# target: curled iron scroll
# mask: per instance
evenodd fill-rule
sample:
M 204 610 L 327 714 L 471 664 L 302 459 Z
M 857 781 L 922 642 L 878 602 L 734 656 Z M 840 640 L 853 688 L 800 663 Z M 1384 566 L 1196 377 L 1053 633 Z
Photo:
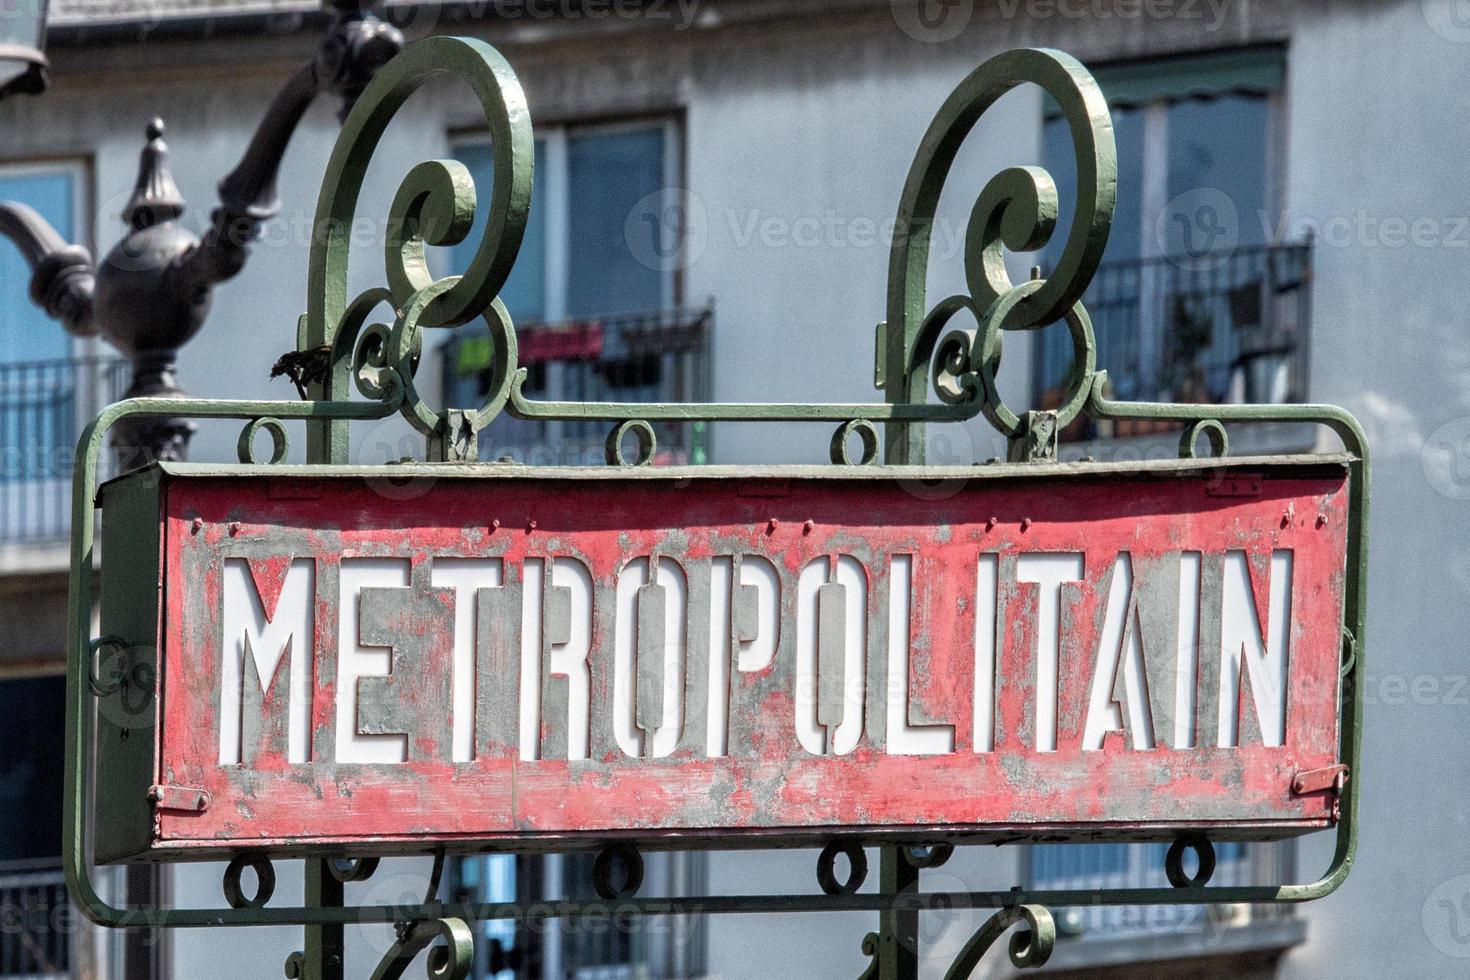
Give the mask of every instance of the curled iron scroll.
M 394 944 L 387 952 L 372 975 L 372 980 L 399 980 L 419 954 L 427 950 L 426 972 L 430 980 L 465 980 L 474 966 L 474 934 L 466 922 L 455 917 L 404 924 Z M 441 939 L 443 945 L 432 945 Z
M 531 194 L 534 145 L 530 117 L 522 88 L 507 61 L 487 43 L 468 38 L 432 37 L 410 44 L 377 74 L 346 119 L 329 163 L 318 203 L 310 265 L 304 339 L 308 346 L 325 346 L 332 350 L 333 366 L 327 398 L 348 398 L 346 381 L 353 376 L 364 394 L 382 396 L 395 383 L 404 386 L 403 412 L 416 427 L 431 433 L 442 424 L 443 414 L 427 407 L 411 382 L 423 327 L 456 327 L 484 314 L 490 324 L 500 379 L 476 418 L 487 422 L 505 403 L 515 359 L 514 332 L 507 313 L 495 299 L 510 273 L 523 238 Z M 351 231 L 368 165 L 391 120 L 411 94 L 432 78 L 448 74 L 469 86 L 481 105 L 493 149 L 492 185 L 484 230 L 464 275 L 435 279 L 428 269 L 424 246 L 460 244 L 470 230 L 476 213 L 476 185 L 464 166 L 452 160 L 432 160 L 417 165 L 404 178 L 389 210 L 385 242 L 386 289 L 373 289 L 349 303 L 346 290 Z M 394 311 L 393 326 L 364 326 L 373 307 L 386 302 Z
M 945 980 L 968 980 L 989 950 L 1013 924 L 1024 922 L 1025 927 L 1013 934 L 1009 944 L 1009 955 L 1013 965 L 1019 968 L 1039 968 L 1047 962 L 1055 945 L 1056 931 L 1053 917 L 1044 906 L 1023 905 L 1003 909 L 995 913 L 971 938 L 961 950 L 945 975 Z
M 1072 328 L 1076 356 L 1061 414 L 1073 416 L 1085 406 L 1095 367 L 1091 327 L 1079 302 L 1103 256 L 1116 200 L 1116 148 L 1107 104 L 1094 79 L 1076 59 L 1052 49 L 1011 50 L 988 60 L 963 81 L 941 107 L 925 135 L 910 170 L 900 204 L 889 270 L 887 331 L 892 340 L 886 353 L 885 386 L 890 403 L 923 402 L 931 368 L 935 392 L 947 404 L 972 405 L 1007 435 L 1015 436 L 1020 419 L 1001 403 L 993 382 L 1000 356 L 1000 330 L 1038 329 L 1064 317 Z M 1046 279 L 1014 284 L 1003 263 L 1005 250 L 1031 251 L 1050 241 L 1060 213 L 1056 184 L 1044 169 L 1029 166 L 1004 169 L 984 186 L 970 214 L 965 237 L 965 270 L 969 296 L 952 296 L 929 308 L 925 289 L 931 235 L 941 193 L 959 149 L 986 110 L 1008 91 L 1034 82 L 1054 99 L 1069 127 L 1074 148 L 1078 189 L 1069 232 L 1053 271 Z M 978 320 L 979 330 L 939 340 L 952 316 L 966 309 Z M 913 444 L 889 455 L 892 462 L 907 459 L 917 448 Z

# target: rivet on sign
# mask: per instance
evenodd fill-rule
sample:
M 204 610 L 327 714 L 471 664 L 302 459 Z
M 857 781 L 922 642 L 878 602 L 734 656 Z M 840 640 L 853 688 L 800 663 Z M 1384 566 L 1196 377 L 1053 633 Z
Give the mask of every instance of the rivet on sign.
M 779 520 L 773 517 L 768 520 L 767 528 L 768 532 L 774 532 L 779 525 Z
M 204 523 L 201 517 L 195 517 L 191 524 L 191 533 L 198 534 L 202 529 Z
M 1319 514 L 1316 519 L 1316 525 L 1319 529 L 1325 527 L 1327 523 L 1327 519 L 1325 515 Z
M 230 536 L 235 536 L 240 532 L 241 526 L 239 521 L 229 522 L 228 529 Z
M 491 530 L 497 530 L 501 527 L 501 523 L 499 519 L 493 519 L 490 524 Z
M 527 532 L 534 531 L 537 527 L 537 521 L 533 519 L 528 521 L 527 528 Z
M 1026 517 L 1021 522 L 1021 530 L 1025 531 L 1029 530 L 1033 523 L 1032 518 Z
M 993 530 L 997 524 L 999 520 L 994 516 L 987 518 L 986 525 L 987 530 Z
M 814 521 L 811 519 L 807 519 L 803 525 L 803 534 L 810 534 L 814 528 Z

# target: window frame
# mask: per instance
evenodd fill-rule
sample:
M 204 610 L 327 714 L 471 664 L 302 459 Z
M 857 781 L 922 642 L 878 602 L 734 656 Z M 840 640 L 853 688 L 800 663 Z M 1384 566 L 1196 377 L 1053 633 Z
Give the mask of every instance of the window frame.
M 1287 44 L 1268 43 L 1138 58 L 1109 60 L 1088 66 L 1098 80 L 1111 111 L 1126 108 L 1138 112 L 1142 128 L 1140 153 L 1145 170 L 1141 175 L 1137 257 L 1107 260 L 1103 265 L 1138 263 L 1138 358 L 1141 377 L 1156 387 L 1165 372 L 1166 325 L 1150 306 L 1162 293 L 1149 272 L 1167 256 L 1151 225 L 1169 199 L 1167 160 L 1168 138 L 1167 116 L 1170 105 L 1196 98 L 1231 94 L 1232 88 L 1221 75 L 1232 68 L 1243 72 L 1241 84 L 1232 91 L 1258 94 L 1265 102 L 1262 202 L 1269 230 L 1260 246 L 1240 246 L 1263 250 L 1269 265 L 1275 250 L 1311 245 L 1311 238 L 1283 238 L 1288 176 L 1288 134 L 1292 61 Z M 1105 458 L 1117 452 L 1148 455 L 1161 451 L 1171 456 L 1178 432 L 1115 434 L 1106 430 L 1064 443 L 1068 454 Z M 1301 401 L 1311 401 L 1312 375 L 1310 359 L 1312 287 L 1310 274 L 1302 289 L 1294 396 Z M 1309 448 L 1316 442 L 1310 426 L 1285 424 L 1242 434 L 1254 451 L 1294 451 Z M 1029 389 L 1036 404 L 1043 403 L 1048 350 L 1038 334 L 1029 338 Z M 1060 111 L 1045 97 L 1040 118 L 1042 127 Z M 1154 68 L 1160 79 L 1144 82 L 1146 68 Z M 1194 74 L 1201 83 L 1192 85 L 1179 81 Z M 1116 80 L 1116 91 L 1109 93 L 1110 73 Z M 1241 222 L 1258 220 L 1256 215 L 1240 215 Z M 1309 251 L 1305 262 L 1310 270 L 1313 258 Z
M 64 155 L 59 154 L 30 157 L 0 158 L 0 179 L 64 172 L 72 176 L 72 204 L 75 226 L 69 234 L 64 230 L 58 229 L 69 242 L 86 248 L 97 259 L 94 237 L 98 215 L 93 212 L 95 197 L 93 186 L 95 162 L 91 154 Z M 98 337 L 79 337 L 67 334 L 70 340 L 66 359 L 77 359 L 95 357 L 99 349 Z M 55 328 L 64 332 L 64 328 L 57 322 Z M 0 366 L 7 366 L 8 362 L 0 361 Z
M 587 321 L 588 317 L 570 315 L 572 223 L 569 152 L 570 140 L 583 135 L 605 135 L 656 130 L 661 133 L 663 148 L 663 178 L 661 190 L 667 207 L 680 205 L 686 184 L 687 138 L 686 113 L 674 109 L 613 116 L 559 119 L 535 126 L 536 155 L 543 156 L 543 165 L 536 175 L 535 207 L 544 208 L 542 237 L 544 245 L 541 315 L 525 323 L 552 326 Z M 679 240 L 680 254 L 665 268 L 659 269 L 660 291 L 657 310 L 605 310 L 606 319 L 627 320 L 646 314 L 677 316 L 684 312 L 687 240 Z M 534 393 L 539 400 L 573 399 L 567 364 L 553 360 L 544 363 L 544 386 Z M 457 158 L 467 146 L 482 149 L 492 145 L 484 127 L 450 128 L 446 135 L 447 154 Z M 534 441 L 541 447 L 567 445 L 567 430 L 580 424 L 545 419 L 539 422 Z M 447 342 L 439 347 L 441 358 L 450 350 Z
M 687 156 L 687 126 L 684 112 L 672 110 L 626 115 L 554 121 L 534 126 L 534 140 L 544 146 L 544 167 L 534 175 L 546 210 L 544 271 L 542 313 L 537 322 L 558 323 L 567 321 L 570 275 L 570 200 L 568 192 L 568 142 L 573 136 L 585 134 L 610 134 L 660 128 L 663 132 L 664 192 L 670 204 L 676 203 L 685 184 Z M 685 262 L 681 259 L 662 277 L 660 302 L 662 310 L 676 310 L 683 305 Z M 464 146 L 489 147 L 492 142 L 483 127 L 450 129 L 446 139 L 448 154 L 453 157 Z M 651 312 L 647 311 L 607 311 L 611 313 Z

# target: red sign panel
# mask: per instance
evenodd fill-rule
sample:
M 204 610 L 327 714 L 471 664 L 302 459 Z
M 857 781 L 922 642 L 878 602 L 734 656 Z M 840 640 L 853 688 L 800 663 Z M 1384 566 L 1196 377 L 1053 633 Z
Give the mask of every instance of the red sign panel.
M 1338 693 L 1347 521 L 1346 469 L 1321 463 L 970 470 L 938 484 L 904 480 L 880 469 L 747 474 L 713 468 L 658 471 L 414 470 L 416 480 L 389 485 L 362 472 L 170 468 L 154 480 L 159 520 L 160 675 L 150 854 L 199 855 L 254 846 L 387 849 L 575 843 L 621 836 L 666 843 L 893 835 L 927 839 L 1166 837 L 1189 826 L 1223 837 L 1271 838 L 1327 826 L 1335 819 L 1331 781 L 1314 777 L 1338 763 Z M 138 857 L 138 847 L 104 846 L 104 858 Z

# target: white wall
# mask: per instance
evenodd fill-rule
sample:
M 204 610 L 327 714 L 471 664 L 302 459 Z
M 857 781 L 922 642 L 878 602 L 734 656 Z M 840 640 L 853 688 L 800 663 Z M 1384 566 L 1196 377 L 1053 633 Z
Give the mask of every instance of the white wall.
M 690 297 L 714 296 L 718 307 L 714 363 L 716 397 L 734 401 L 879 401 L 882 393 L 873 388 L 874 327 L 885 318 L 889 249 L 901 191 L 915 151 L 936 110 L 954 86 L 993 51 L 979 44 L 937 55 L 919 42 L 895 43 L 892 31 L 865 38 L 824 39 L 808 34 L 760 37 L 711 52 L 697 63 L 689 93 L 689 182 L 708 231 L 687 270 Z M 1001 167 L 1038 162 L 1040 91 L 1030 86 L 1007 97 L 987 114 L 954 166 L 931 241 L 931 302 L 963 289 L 963 235 L 971 206 L 986 180 Z M 715 449 L 722 462 L 773 461 L 770 425 L 725 425 L 714 431 Z M 789 427 L 780 438 L 776 461 L 824 462 L 832 426 Z M 934 461 L 962 462 L 998 452 L 985 425 L 934 428 L 956 440 L 946 460 L 937 443 Z M 1003 378 L 1010 398 L 1030 389 L 1027 336 L 1009 337 Z
M 1465 748 L 1470 711 L 1465 636 L 1470 633 L 1470 486 L 1462 455 L 1470 423 L 1470 335 L 1466 296 L 1470 258 L 1465 162 L 1470 152 L 1470 105 L 1464 80 L 1470 61 L 1470 26 L 1454 1 L 1330 5 L 1304 15 L 1290 48 L 1288 209 L 1298 220 L 1321 227 L 1315 251 L 1312 368 L 1314 398 L 1347 406 L 1365 424 L 1374 456 L 1368 618 L 1364 806 L 1357 865 L 1339 893 L 1304 912 L 1310 923 L 1308 947 L 1288 959 L 1288 977 L 1346 975 L 1443 978 L 1470 972 L 1470 845 Z M 1303 873 L 1326 866 L 1325 846 L 1316 843 L 1301 850 Z M 1405 242 L 1394 221 L 1423 228 L 1421 243 Z

